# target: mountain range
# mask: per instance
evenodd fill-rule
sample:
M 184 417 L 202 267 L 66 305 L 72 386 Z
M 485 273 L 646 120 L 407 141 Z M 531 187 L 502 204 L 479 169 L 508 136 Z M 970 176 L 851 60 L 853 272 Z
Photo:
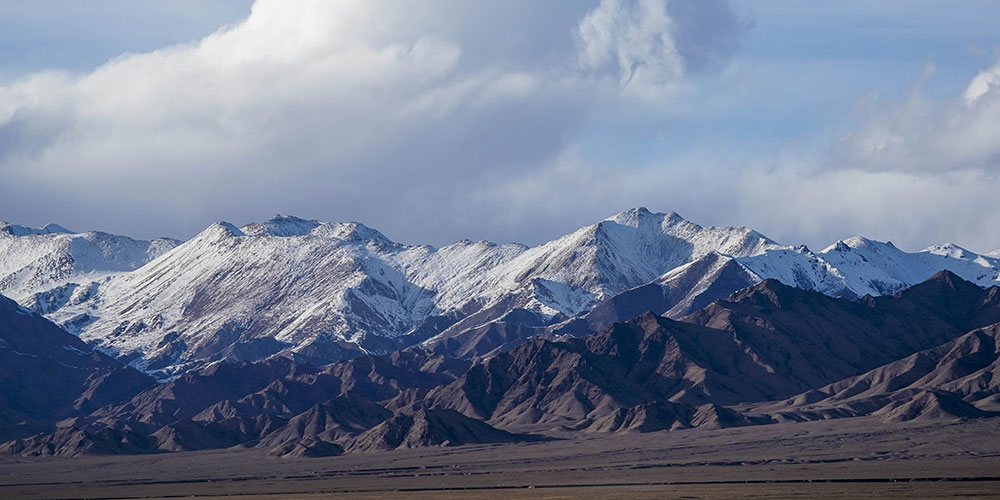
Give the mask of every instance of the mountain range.
M 673 213 L 660 214 L 634 208 L 539 246 L 462 241 L 439 248 L 399 244 L 360 223 L 330 223 L 283 216 L 238 227 L 221 221 L 185 242 L 165 238 L 143 241 L 98 232 L 74 233 L 54 224 L 38 229 L 0 223 L 0 292 L 48 318 L 100 351 L 164 381 L 224 360 L 257 361 L 288 355 L 320 365 L 368 354 L 382 354 L 420 344 L 440 355 L 476 360 L 488 358 L 532 339 L 583 335 L 649 311 L 677 319 L 763 280 L 774 279 L 787 285 L 847 299 L 888 295 L 918 283 L 944 269 L 983 288 L 1000 282 L 1000 257 L 976 254 L 953 245 L 937 245 L 919 252 L 904 252 L 895 246 L 858 237 L 841 240 L 816 253 L 803 246 L 784 246 L 749 228 L 701 227 Z
M 227 359 L 159 383 L 143 373 L 93 350 L 43 317 L 8 300 L 0 301 L 0 355 L 6 356 L 2 386 L 5 398 L 0 453 L 73 456 L 98 453 L 155 453 L 236 447 L 255 448 L 280 456 L 325 456 L 427 446 L 536 441 L 579 435 L 763 425 L 821 419 L 865 417 L 878 421 L 951 420 L 1000 416 L 1000 385 L 996 384 L 1000 355 L 1000 285 L 985 289 L 944 270 L 921 283 L 886 296 L 847 299 L 789 286 L 773 279 L 765 279 L 676 320 L 648 312 L 588 335 L 536 339 L 476 361 L 446 356 L 419 345 L 385 355 L 365 355 L 319 367 L 302 358 L 278 356 L 257 363 Z

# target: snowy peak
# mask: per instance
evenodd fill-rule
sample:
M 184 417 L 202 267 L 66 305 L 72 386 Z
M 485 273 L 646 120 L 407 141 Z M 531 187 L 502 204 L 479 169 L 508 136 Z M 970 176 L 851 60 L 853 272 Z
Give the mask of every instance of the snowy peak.
M 821 255 L 831 252 L 848 252 L 854 250 L 859 250 L 876 251 L 881 246 L 886 246 L 895 249 L 895 247 L 889 244 L 885 244 L 878 242 L 859 236 L 855 236 L 846 239 L 838 240 L 821 251 Z
M 694 261 L 671 270 L 654 281 L 654 283 L 661 284 L 665 284 L 675 282 L 680 276 L 710 276 L 715 274 L 728 267 L 735 269 L 739 269 L 752 275 L 752 272 L 743 265 L 735 258 L 712 250 L 702 257 Z
M 237 237 L 244 237 L 248 235 L 245 232 L 233 224 L 225 221 L 220 221 L 210 225 L 204 230 L 181 246 L 188 246 L 195 245 L 201 242 L 209 242 L 226 240 Z
M 5 293 L 26 304 L 34 293 L 64 286 L 68 284 L 84 285 L 111 275 L 132 271 L 164 254 L 179 244 L 176 240 L 162 238 L 152 241 L 144 241 L 97 231 L 73 233 L 60 226 L 51 224 L 39 229 L 16 225 L 0 223 L 0 293 Z
M 626 210 L 605 219 L 605 221 L 610 221 L 622 225 L 633 227 L 639 227 L 640 224 L 647 223 L 659 223 L 665 219 L 677 219 L 677 221 L 683 220 L 676 213 L 672 212 L 668 214 L 654 214 L 644 207 L 639 207 Z
M 747 228 L 718 227 L 703 227 L 685 220 L 675 213 L 653 213 L 644 208 L 636 208 L 619 213 L 596 224 L 582 228 L 559 239 L 528 250 L 517 259 L 517 263 L 531 266 L 520 271 L 518 276 L 537 277 L 564 283 L 587 292 L 599 300 L 652 281 L 678 266 L 694 261 L 713 251 L 735 256 L 755 255 L 778 245 L 771 240 Z M 579 312 L 567 310 L 561 312 L 575 314 Z
M 332 223 L 305 219 L 297 217 L 277 214 L 263 223 L 250 223 L 241 228 L 242 232 L 251 236 L 294 237 L 311 236 L 327 238 L 333 238 L 347 242 L 372 242 L 383 245 L 396 245 L 381 233 L 358 222 Z
M 934 245 L 922 250 L 924 252 L 936 255 L 945 256 L 953 258 L 967 260 L 971 258 L 975 258 L 977 255 L 970 251 L 951 243 L 943 243 L 945 244 Z
M 40 235 L 61 233 L 64 234 L 71 234 L 75 232 L 53 223 L 40 228 L 33 228 L 26 226 L 8 223 L 0 221 L 0 233 L 5 233 L 14 236 Z
M 330 235 L 341 240 L 349 242 L 371 242 L 382 245 L 397 245 L 380 232 L 357 222 L 349 222 L 347 223 L 340 223 L 333 226 Z
M 833 296 L 856 297 L 867 295 L 886 295 L 923 281 L 945 268 L 980 286 L 986 287 L 1000 282 L 1000 260 L 992 257 L 982 256 L 952 244 L 937 245 L 919 252 L 909 253 L 899 249 L 890 242 L 880 242 L 857 236 L 836 242 L 815 255 L 803 247 L 798 250 L 799 256 L 783 249 L 769 250 L 762 254 L 741 259 L 741 262 L 762 278 L 774 278 L 790 285 L 819 291 Z
M 231 236 L 235 236 L 238 237 L 247 235 L 243 231 L 232 224 L 224 221 L 220 221 L 212 226 L 212 229 L 216 231 L 223 231 L 227 233 Z
M 711 226 L 704 227 L 685 219 L 676 212 L 660 213 L 650 212 L 646 207 L 638 207 L 621 212 L 598 223 L 595 227 L 607 229 L 615 226 L 626 227 L 676 236 L 686 239 L 690 237 L 699 235 L 706 236 L 712 234 L 728 237 L 732 242 L 742 240 L 747 241 L 750 245 L 779 246 L 776 242 L 757 232 L 744 227 L 734 227 L 730 226 L 720 227 Z M 755 248 L 741 248 L 742 252 L 737 251 L 731 253 L 754 253 L 764 247 L 759 246 Z
M 281 237 L 303 236 L 309 234 L 315 229 L 320 226 L 320 222 L 315 220 L 308 220 L 292 216 L 284 216 L 277 214 L 263 223 L 251 223 L 246 225 L 241 228 L 244 233 L 256 236 L 267 235 Z
M 66 289 L 45 300 L 47 314 L 65 324 L 80 321 L 80 337 L 100 344 L 104 350 L 134 359 L 134 365 L 165 376 L 227 357 L 250 360 L 288 350 L 323 363 L 362 352 L 387 352 L 442 333 L 454 325 L 456 333 L 504 318 L 515 309 L 534 316 L 539 325 L 589 311 L 601 299 L 650 282 L 675 268 L 714 252 L 727 256 L 754 255 L 777 244 L 747 228 L 703 228 L 673 213 L 657 214 L 641 208 L 630 210 L 537 247 L 463 241 L 441 248 L 395 244 L 379 232 L 356 222 L 331 223 L 282 215 L 238 228 L 224 221 L 211 225 L 194 238 L 149 265 L 112 281 L 91 295 L 87 286 Z M 436 331 L 421 329 L 424 324 L 440 324 Z

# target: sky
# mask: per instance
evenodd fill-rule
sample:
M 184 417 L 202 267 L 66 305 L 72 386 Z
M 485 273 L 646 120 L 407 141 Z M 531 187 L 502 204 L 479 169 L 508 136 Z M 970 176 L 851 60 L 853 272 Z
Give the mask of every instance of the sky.
M 749 226 L 783 243 L 822 248 L 836 240 L 860 234 L 911 250 L 950 241 L 980 253 L 1000 249 L 1000 30 L 1000 3 L 992 1 L 937 2 L 918 0 L 812 2 L 765 0 L 598 0 L 573 2 L 426 0 L 170 0 L 156 1 L 0 0 L 0 220 L 34 226 L 55 222 L 78 231 L 96 229 L 139 237 L 191 237 L 216 220 L 242 224 L 280 213 L 326 221 L 361 221 L 399 242 L 439 245 L 462 239 L 541 243 L 634 206 L 674 212 L 702 225 Z

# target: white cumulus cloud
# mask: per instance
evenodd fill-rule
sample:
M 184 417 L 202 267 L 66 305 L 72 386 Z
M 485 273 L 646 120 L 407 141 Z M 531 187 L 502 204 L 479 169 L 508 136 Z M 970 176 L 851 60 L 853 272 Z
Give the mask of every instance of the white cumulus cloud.
M 587 45 L 594 58 L 614 57 L 613 76 L 628 65 L 628 81 L 657 84 L 683 77 L 683 64 L 670 39 L 681 28 L 658 2 L 563 5 L 526 1 L 514 15 L 501 5 L 472 6 L 447 0 L 426 0 L 402 3 L 377 0 L 257 0 L 247 18 L 195 42 L 120 56 L 87 73 L 47 71 L 0 83 L 0 208 L 4 218 L 56 220 L 73 227 L 96 227 L 149 237 L 162 233 L 186 237 L 217 218 L 242 222 L 282 212 L 329 219 L 365 221 L 404 241 L 441 242 L 463 237 L 534 238 L 540 235 L 490 222 L 504 202 L 476 195 L 495 187 L 521 182 L 559 160 L 593 112 L 612 110 L 622 89 L 594 76 L 596 65 L 581 74 L 574 31 L 611 29 L 610 46 Z M 529 24 L 533 18 L 569 18 L 557 38 L 567 42 L 561 54 L 540 53 L 531 41 L 553 39 L 546 26 Z M 688 44 L 704 53 L 718 54 L 711 35 Z M 467 10 L 463 19 L 478 20 L 474 28 L 455 21 L 449 11 Z M 527 25 L 536 30 L 519 35 L 526 43 L 508 40 Z M 454 225 L 428 222 L 453 217 Z
M 659 86 L 674 83 L 683 76 L 685 61 L 678 51 L 673 40 L 674 23 L 667 13 L 665 0 L 641 0 L 637 2 L 624 2 L 620 0 L 602 0 L 600 6 L 591 11 L 580 23 L 579 32 L 581 47 L 579 62 L 583 68 L 600 70 L 611 69 L 617 72 L 620 84 L 624 87 Z
M 1000 173 L 1000 69 L 1000 63 L 973 77 L 962 94 L 949 99 L 935 100 L 926 98 L 917 87 L 905 101 L 900 103 L 872 103 L 862 121 L 843 136 L 833 149 L 830 164 L 836 168 L 850 168 L 873 171 L 925 172 L 974 171 Z

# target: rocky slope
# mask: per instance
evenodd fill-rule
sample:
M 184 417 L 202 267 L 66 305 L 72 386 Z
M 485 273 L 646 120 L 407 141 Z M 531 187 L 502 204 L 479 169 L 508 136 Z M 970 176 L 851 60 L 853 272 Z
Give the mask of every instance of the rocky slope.
M 995 286 L 985 290 L 944 270 L 924 282 L 889 296 L 869 297 L 856 301 L 831 298 L 816 292 L 804 291 L 783 285 L 775 280 L 765 281 L 683 318 L 685 322 L 728 332 L 742 344 L 753 348 L 753 356 L 767 361 L 768 367 L 795 373 L 794 379 L 804 386 L 816 387 L 875 367 L 903 356 L 944 343 L 972 329 L 1000 321 L 1000 297 Z
M 773 400 L 827 384 L 952 340 L 971 328 L 1000 321 L 999 287 L 984 290 L 945 271 L 921 284 L 894 295 L 854 302 L 786 286 L 775 280 L 766 280 L 677 321 L 647 313 L 625 323 L 618 323 L 595 335 L 553 343 L 541 339 L 515 348 L 475 366 L 454 382 L 431 392 L 426 399 L 432 408 L 450 408 L 498 425 L 549 423 L 588 428 L 617 428 L 623 424 L 596 424 L 611 419 L 633 420 L 625 414 L 653 412 L 665 428 L 688 425 L 700 405 Z M 721 420 L 746 421 L 732 415 Z
M 220 362 L 135 393 L 127 391 L 98 409 L 72 400 L 57 428 L 50 421 L 43 434 L 29 437 L 23 427 L 0 451 L 28 455 L 70 455 L 90 453 L 140 453 L 252 446 L 280 456 L 324 456 L 413 447 L 505 442 L 539 438 L 517 434 L 527 429 L 553 434 L 634 432 L 757 425 L 778 422 L 867 415 L 892 420 L 976 418 L 1000 415 L 996 371 L 1000 330 L 1000 286 L 984 289 L 945 271 L 918 285 L 891 295 L 850 301 L 765 280 L 676 321 L 649 312 L 591 335 L 553 342 L 539 338 L 474 364 L 417 347 L 382 356 L 364 356 L 322 367 L 280 356 L 260 363 Z M 40 322 L 43 318 L 17 307 L 14 314 Z M 20 350 L 33 348 L 24 338 L 11 337 Z
M 1000 415 L 1000 322 L 983 328 L 979 328 L 946 343 L 887 364 L 858 376 L 848 378 L 796 396 L 782 402 L 755 406 L 753 412 L 769 414 L 780 420 L 808 420 L 851 417 L 870 415 L 893 421 L 925 420 L 977 418 Z
M 350 392 L 323 403 L 319 403 L 291 418 L 285 426 L 275 432 L 269 434 L 256 445 L 282 456 L 317 456 L 343 453 L 343 447 L 339 444 L 372 428 L 392 417 L 393 413 L 354 392 Z
M 596 331 L 614 323 L 629 320 L 647 311 L 673 318 L 678 318 L 698 310 L 716 300 L 724 298 L 736 291 L 750 286 L 760 281 L 759 276 L 752 272 L 735 258 L 715 252 L 711 252 L 696 261 L 677 267 L 650 283 L 633 288 L 607 299 L 586 313 L 560 324 L 552 326 L 547 330 L 560 334 L 584 335 Z
M 41 434 L 0 444 L 0 454 L 15 454 L 25 456 L 52 456 L 71 457 L 83 455 L 106 455 L 155 453 L 159 451 L 154 441 L 149 437 L 133 432 L 106 428 L 92 432 L 73 427 L 61 428 L 49 434 Z
M 22 307 L 6 297 L 0 296 L 0 441 L 51 430 L 57 421 L 125 400 L 137 393 L 155 385 L 154 381 L 145 375 L 105 355 L 95 351 L 88 345 L 62 330 L 45 318 Z
M 505 443 L 534 439 L 529 436 L 513 434 L 493 427 L 479 420 L 473 419 L 453 410 L 444 409 L 436 410 L 421 409 L 412 414 L 397 414 L 346 442 L 345 449 L 349 452 L 365 452 L 426 447 L 431 446 L 456 446 L 466 444 Z
M 380 445 L 347 442 L 389 419 L 417 418 L 409 446 L 455 444 L 466 442 L 502 442 L 525 439 L 447 412 L 432 412 L 425 419 L 419 412 L 419 402 L 429 389 L 450 382 L 466 371 L 470 364 L 415 348 L 379 357 L 367 356 L 332 364 L 324 369 L 285 358 L 275 358 L 261 363 L 225 362 L 187 373 L 171 381 L 147 387 L 124 401 L 113 401 L 100 408 L 78 407 L 66 420 L 35 431 L 51 431 L 29 437 L 27 432 L 3 437 L 18 438 L 0 447 L 0 452 L 25 455 L 59 455 L 135 453 L 200 450 L 244 446 L 256 447 L 279 456 L 326 456 L 349 452 L 378 450 Z M 394 414 L 387 406 L 403 412 Z

